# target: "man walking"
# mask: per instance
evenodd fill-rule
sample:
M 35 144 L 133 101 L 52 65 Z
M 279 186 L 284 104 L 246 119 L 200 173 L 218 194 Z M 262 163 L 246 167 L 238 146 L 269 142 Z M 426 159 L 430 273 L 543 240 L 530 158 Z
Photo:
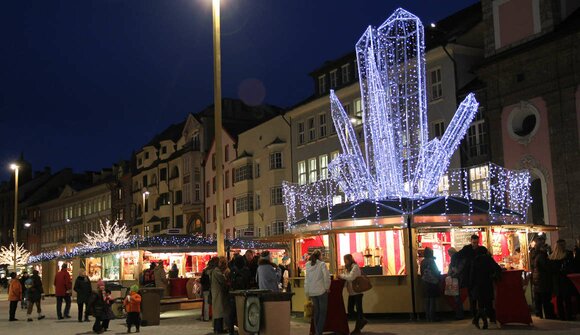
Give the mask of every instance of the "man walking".
M 72 283 L 71 277 L 67 270 L 67 265 L 63 264 L 60 271 L 56 274 L 54 282 L 55 288 L 55 295 L 57 299 L 57 305 L 56 303 L 58 321 L 66 318 L 70 318 L 71 299 L 71 295 Z M 62 305 L 63 300 L 65 301 L 64 318 L 62 312 Z
M 15 271 L 9 274 L 11 279 L 10 281 L 8 293 L 8 299 L 10 303 L 9 308 L 9 321 L 19 321 L 15 317 L 16 309 L 17 311 L 18 302 L 22 300 L 22 286 L 19 280 L 18 280 Z

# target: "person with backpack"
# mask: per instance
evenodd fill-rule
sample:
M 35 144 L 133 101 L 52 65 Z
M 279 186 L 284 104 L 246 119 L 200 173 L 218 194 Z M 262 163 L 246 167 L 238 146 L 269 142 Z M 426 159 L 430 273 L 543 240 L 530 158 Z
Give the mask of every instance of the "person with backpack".
M 89 279 L 86 275 L 85 269 L 81 269 L 78 276 L 75 281 L 73 289 L 77 294 L 78 318 L 78 322 L 83 322 L 83 308 L 84 310 L 84 321 L 89 322 L 88 304 L 90 296 L 92 291 L 91 284 Z
M 425 313 L 427 321 L 432 322 L 439 321 L 436 318 L 436 300 L 439 295 L 440 272 L 435 262 L 435 257 L 431 248 L 427 247 L 424 251 L 424 258 L 421 262 L 420 266 L 421 278 L 423 284 L 424 292 Z
M 494 289 L 493 284 L 494 279 L 498 279 L 502 271 L 500 267 L 490 255 L 486 247 L 480 246 L 475 250 L 475 257 L 471 265 L 470 274 L 470 283 L 476 303 L 477 311 L 472 322 L 476 328 L 480 329 L 479 320 L 483 321 L 482 329 L 488 329 L 488 317 L 492 323 L 495 320 L 493 308 Z
M 28 293 L 27 321 L 29 322 L 33 321 L 32 316 L 31 316 L 34 305 L 36 305 L 37 309 L 37 319 L 40 320 L 44 319 L 46 317 L 42 314 L 41 305 L 41 301 L 43 298 L 43 287 L 42 282 L 38 270 L 33 270 L 32 275 L 26 280 L 25 285 L 27 287 Z
M 243 256 L 237 255 L 233 258 L 233 263 L 230 269 L 229 277 L 230 287 L 230 291 L 243 290 L 248 290 L 250 287 L 250 271 L 245 262 Z M 235 333 L 234 325 L 236 324 L 237 320 L 236 305 L 235 296 L 231 294 L 229 296 L 230 313 L 229 314 L 229 331 L 230 335 L 234 335 Z

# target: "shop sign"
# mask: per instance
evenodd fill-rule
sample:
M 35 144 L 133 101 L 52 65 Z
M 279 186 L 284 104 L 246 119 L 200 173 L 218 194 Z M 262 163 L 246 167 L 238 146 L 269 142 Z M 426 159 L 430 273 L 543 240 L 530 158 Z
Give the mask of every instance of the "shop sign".
M 181 230 L 179 229 L 172 228 L 174 229 L 168 229 L 167 232 L 169 235 L 177 235 L 181 233 Z

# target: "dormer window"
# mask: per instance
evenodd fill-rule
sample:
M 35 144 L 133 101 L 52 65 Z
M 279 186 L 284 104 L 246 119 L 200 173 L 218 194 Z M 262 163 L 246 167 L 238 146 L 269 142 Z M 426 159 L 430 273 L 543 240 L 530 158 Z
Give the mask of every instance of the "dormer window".
M 330 72 L 330 85 L 331 89 L 334 88 L 336 88 L 338 85 L 337 70 L 335 69 Z
M 318 77 L 318 82 L 319 94 L 324 94 L 326 91 L 326 75 L 322 75 Z
M 149 159 L 149 152 L 145 152 L 144 155 L 144 157 L 145 159 Z
M 350 64 L 346 64 L 341 67 L 342 80 L 342 84 L 347 84 L 350 80 Z
M 161 153 L 164 154 L 168 153 L 167 152 L 167 146 L 163 146 L 161 149 Z

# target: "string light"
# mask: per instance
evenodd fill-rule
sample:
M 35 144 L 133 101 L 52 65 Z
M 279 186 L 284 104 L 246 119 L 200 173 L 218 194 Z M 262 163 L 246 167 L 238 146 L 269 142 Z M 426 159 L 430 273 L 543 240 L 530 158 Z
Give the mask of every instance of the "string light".
M 24 248 L 24 245 L 20 244 L 16 244 L 16 254 L 15 253 L 15 248 L 14 243 L 11 243 L 7 249 L 4 245 L 0 249 L 0 264 L 9 264 L 13 265 L 15 261 L 17 266 L 22 266 L 26 265 L 30 256 L 30 252 Z M 14 258 L 16 257 L 16 261 Z
M 283 189 L 289 227 L 301 219 L 311 224 L 316 215 L 319 223 L 321 209 L 327 207 L 329 223 L 332 219 L 331 212 L 333 201 L 339 190 L 344 194 L 345 200 L 354 203 L 353 218 L 356 214 L 356 208 L 362 201 L 371 200 L 377 205 L 386 200 L 399 199 L 400 207 L 405 214 L 412 214 L 414 206 L 406 206 L 410 203 L 420 207 L 429 199 L 439 196 L 443 197 L 446 212 L 450 211 L 448 202 L 456 198 L 468 199 L 467 221 L 471 224 L 474 208 L 472 199 L 489 201 L 489 214 L 516 215 L 522 220 L 531 201 L 529 196 L 530 174 L 526 171 L 510 171 L 493 164 L 485 165 L 486 174 L 476 186 L 469 177 L 471 170 L 466 169 L 448 170 L 451 157 L 466 134 L 477 112 L 479 105 L 473 93 L 469 94 L 460 105 L 442 137 L 429 140 L 427 111 L 424 30 L 422 23 L 415 15 L 399 8 L 378 28 L 369 27 L 355 45 L 360 82 L 364 144 L 361 151 L 352 123 L 334 91 L 330 90 L 330 107 L 342 152 L 328 164 L 330 179 L 304 185 L 284 183 Z M 449 189 L 439 190 L 443 178 L 448 178 Z
M 130 232 L 124 225 L 120 226 L 118 225 L 118 221 L 116 221 L 111 225 L 109 220 L 106 220 L 104 225 L 100 220 L 100 227 L 98 231 L 93 231 L 89 233 L 85 233 L 84 236 L 85 236 L 84 241 L 80 243 L 80 246 L 86 248 L 96 248 L 103 244 L 107 244 L 110 243 L 115 245 L 119 245 L 129 243 L 133 237 L 132 237 Z

